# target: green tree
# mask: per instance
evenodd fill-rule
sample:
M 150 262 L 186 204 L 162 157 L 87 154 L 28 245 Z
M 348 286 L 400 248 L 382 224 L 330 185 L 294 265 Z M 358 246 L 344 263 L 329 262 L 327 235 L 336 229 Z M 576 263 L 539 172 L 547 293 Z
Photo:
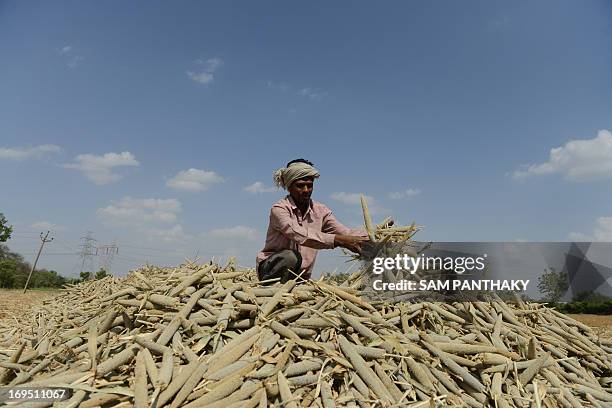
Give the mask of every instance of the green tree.
M 85 272 L 80 272 L 80 277 L 81 281 L 85 281 L 90 280 L 92 276 L 92 272 L 84 271 Z
M 102 279 L 105 277 L 110 276 L 106 270 L 102 268 L 95 274 L 95 279 Z
M 14 260 L 19 263 L 21 262 L 25 262 L 23 257 L 19 254 L 10 251 L 9 247 L 8 246 L 4 244 L 0 244 L 0 259 L 10 259 Z
M 65 278 L 59 275 L 58 275 L 56 271 L 51 271 L 44 269 L 34 271 L 31 283 L 31 288 L 58 288 L 63 286 L 66 282 Z
M 19 254 L 11 251 L 6 245 L 0 243 L 0 288 L 23 288 L 32 266 Z M 33 272 L 29 287 L 34 288 L 60 288 L 68 282 L 64 277 L 60 275 L 55 271 L 43 269 L 38 269 Z
M 5 288 L 9 289 L 15 287 L 16 275 L 17 265 L 15 261 L 10 259 L 2 259 L 0 262 L 0 288 Z
M 605 295 L 592 291 L 588 292 L 581 292 L 573 297 L 572 301 L 577 302 L 581 302 L 580 301 L 584 302 L 599 303 L 606 302 L 611 300 L 611 298 Z
M 7 221 L 5 217 L 1 212 L 0 214 L 0 242 L 5 242 L 9 239 L 10 239 L 12 231 L 13 231 L 13 227 L 7 225 Z
M 538 283 L 537 286 L 541 294 L 544 294 L 544 300 L 551 302 L 555 302 L 559 301 L 569 288 L 569 278 L 567 272 L 558 272 L 553 268 L 547 268 L 544 272 L 538 279 Z

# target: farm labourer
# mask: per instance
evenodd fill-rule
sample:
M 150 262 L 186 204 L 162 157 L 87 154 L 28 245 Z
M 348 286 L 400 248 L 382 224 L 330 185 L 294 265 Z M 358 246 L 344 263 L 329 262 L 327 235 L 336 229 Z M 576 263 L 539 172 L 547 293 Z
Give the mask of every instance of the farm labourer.
M 258 276 L 260 280 L 279 278 L 282 283 L 299 275 L 304 279 L 310 279 L 318 250 L 341 247 L 360 254 L 362 243 L 368 240 L 365 230 L 348 228 L 338 222 L 328 207 L 311 199 L 314 181 L 320 175 L 311 162 L 303 159 L 297 159 L 288 163 L 286 167 L 278 170 L 274 173 L 275 184 L 287 190 L 289 194 L 274 204 L 271 209 L 265 245 L 262 251 L 258 253 L 256 260 Z

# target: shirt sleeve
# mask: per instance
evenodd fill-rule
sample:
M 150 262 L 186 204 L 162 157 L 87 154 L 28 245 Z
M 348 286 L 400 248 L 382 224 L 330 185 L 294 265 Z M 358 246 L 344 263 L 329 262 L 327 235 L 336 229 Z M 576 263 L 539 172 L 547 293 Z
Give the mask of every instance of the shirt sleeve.
M 326 233 L 334 234 L 347 235 L 355 236 L 368 237 L 367 232 L 362 228 L 355 229 L 351 229 L 345 226 L 338 221 L 330 210 L 329 213 L 324 217 L 323 222 L 323 226 L 322 230 Z
M 276 206 L 271 209 L 270 218 L 270 226 L 274 229 L 278 231 L 287 238 L 299 244 L 300 245 L 316 249 L 330 249 L 334 247 L 334 234 L 328 233 L 310 228 L 301 225 L 292 217 L 288 209 Z

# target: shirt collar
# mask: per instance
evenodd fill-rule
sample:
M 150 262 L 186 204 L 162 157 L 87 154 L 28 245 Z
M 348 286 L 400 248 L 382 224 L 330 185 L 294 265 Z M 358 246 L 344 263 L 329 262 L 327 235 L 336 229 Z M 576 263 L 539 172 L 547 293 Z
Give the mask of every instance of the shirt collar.
M 287 198 L 291 206 L 292 210 L 294 210 L 298 209 L 298 208 L 292 197 L 289 195 L 287 195 Z M 302 214 L 304 217 L 310 212 L 313 206 L 313 201 L 314 200 L 310 199 L 309 205 L 307 209 L 305 214 Z

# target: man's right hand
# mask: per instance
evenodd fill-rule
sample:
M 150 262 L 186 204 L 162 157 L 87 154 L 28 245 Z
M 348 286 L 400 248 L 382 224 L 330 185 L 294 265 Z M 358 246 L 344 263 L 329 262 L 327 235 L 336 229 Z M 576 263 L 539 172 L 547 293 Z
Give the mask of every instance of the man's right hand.
M 370 239 L 366 237 L 335 234 L 334 239 L 334 248 L 339 246 L 358 254 L 361 252 L 361 247 L 362 243 Z

